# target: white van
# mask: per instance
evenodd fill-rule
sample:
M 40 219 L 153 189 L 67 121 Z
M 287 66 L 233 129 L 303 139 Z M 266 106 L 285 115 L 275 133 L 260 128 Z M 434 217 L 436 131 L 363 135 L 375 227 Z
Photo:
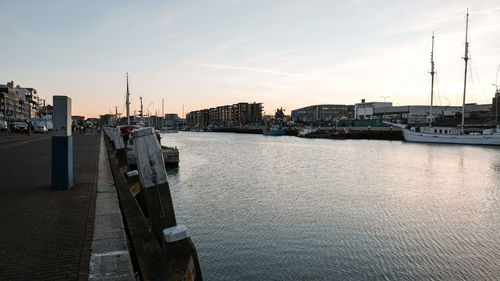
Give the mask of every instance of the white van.
M 0 120 L 0 131 L 3 130 L 7 130 L 8 126 L 8 125 L 7 121 L 3 120 Z

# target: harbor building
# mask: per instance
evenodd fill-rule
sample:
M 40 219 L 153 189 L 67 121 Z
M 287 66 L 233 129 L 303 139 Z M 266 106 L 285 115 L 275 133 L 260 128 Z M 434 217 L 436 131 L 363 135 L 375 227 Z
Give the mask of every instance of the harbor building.
M 36 105 L 34 107 L 33 103 L 36 104 L 36 90 L 31 88 L 27 88 L 15 87 L 13 80 L 5 84 L 0 85 L 0 119 L 5 119 L 22 121 L 26 121 L 30 119 L 36 115 Z
M 409 105 L 407 106 L 391 106 L 374 108 L 373 112 L 372 119 L 377 119 L 381 118 L 385 120 L 398 121 L 403 121 L 403 123 L 414 124 L 423 124 L 429 122 L 430 110 L 430 106 L 416 105 Z M 465 105 L 465 118 L 470 119 L 491 119 L 492 115 L 491 112 L 492 104 L 480 104 L 472 103 Z M 449 118 L 461 115 L 462 110 L 462 106 L 433 106 L 432 111 L 434 118 Z
M 407 106 L 390 106 L 375 108 L 372 115 L 375 120 L 381 118 L 385 120 L 397 121 L 402 120 L 406 120 L 410 124 L 421 124 L 429 122 L 428 118 L 430 110 L 430 106 L 417 105 Z M 433 106 L 433 115 L 437 117 L 438 116 L 452 117 L 461 112 L 461 107 L 457 106 Z
M 16 88 L 21 98 L 27 102 L 28 102 L 29 110 L 29 117 L 27 118 L 35 118 L 37 113 L 40 109 L 40 105 L 39 104 L 40 100 L 37 94 L 37 90 L 33 88 L 25 88 L 18 85 L 17 84 Z
M 496 124 L 499 124 L 500 120 L 500 90 L 497 89 L 494 97 L 492 100 L 492 109 L 491 109 L 495 117 L 494 119 L 495 119 Z
M 325 104 L 320 105 L 313 105 L 293 110 L 291 113 L 291 117 L 294 122 L 312 122 L 321 120 L 326 121 L 332 121 L 342 119 L 351 119 L 353 116 L 353 106 L 351 105 Z
M 209 126 L 224 127 L 239 126 L 243 126 L 251 124 L 259 124 L 262 119 L 262 103 L 249 103 L 241 102 L 236 104 L 219 106 L 212 108 L 189 112 L 186 116 L 186 122 L 188 127 L 192 129 L 198 129 L 205 128 Z
M 179 130 L 183 131 L 187 129 L 187 123 L 185 118 L 179 118 L 178 121 L 178 126 Z
M 161 129 L 163 121 L 164 121 L 162 116 L 152 115 L 154 116 L 151 116 L 145 117 L 145 122 L 146 126 L 152 127 L 156 129 L 157 130 Z
M 202 109 L 204 110 L 193 111 L 186 114 L 186 118 L 187 126 L 190 128 L 195 128 L 199 129 L 208 127 L 209 121 L 209 110 L 207 109 Z
M 162 127 L 164 127 L 171 130 L 178 130 L 179 128 L 179 119 L 178 114 L 170 113 L 172 114 L 166 114 L 165 113 L 163 122 Z
M 105 115 L 100 115 L 100 121 L 99 123 L 104 126 L 112 126 L 117 124 L 118 122 L 117 116 L 114 114 L 103 114 Z
M 375 112 L 377 108 L 388 107 L 392 107 L 392 102 L 365 102 L 365 99 L 361 99 L 361 103 L 355 103 L 354 108 L 354 115 L 355 119 L 362 120 L 371 119 L 375 114 Z

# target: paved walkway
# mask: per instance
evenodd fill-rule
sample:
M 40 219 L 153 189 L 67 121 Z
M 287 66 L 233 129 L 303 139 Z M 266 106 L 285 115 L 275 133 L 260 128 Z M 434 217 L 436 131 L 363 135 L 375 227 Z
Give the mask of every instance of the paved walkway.
M 51 138 L 52 134 L 51 132 L 46 134 L 41 134 L 33 133 L 29 135 L 25 133 L 12 133 L 8 134 L 7 131 L 3 130 L 1 131 L 0 132 L 0 148 L 8 147 L 10 146 L 37 141 L 44 139 L 48 139 Z
M 0 148 L 0 280 L 88 280 L 90 252 L 94 223 L 99 147 L 99 135 L 77 135 L 73 137 L 74 157 L 74 186 L 68 191 L 56 191 L 50 189 L 51 166 L 51 139 L 44 139 Z

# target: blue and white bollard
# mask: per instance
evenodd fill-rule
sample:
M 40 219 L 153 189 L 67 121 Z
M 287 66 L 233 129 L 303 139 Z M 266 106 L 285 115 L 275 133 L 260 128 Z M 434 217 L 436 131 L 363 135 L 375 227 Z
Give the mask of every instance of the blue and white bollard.
M 53 126 L 52 149 L 52 189 L 67 190 L 73 185 L 73 148 L 72 133 L 71 102 L 71 98 L 66 96 L 53 96 Z

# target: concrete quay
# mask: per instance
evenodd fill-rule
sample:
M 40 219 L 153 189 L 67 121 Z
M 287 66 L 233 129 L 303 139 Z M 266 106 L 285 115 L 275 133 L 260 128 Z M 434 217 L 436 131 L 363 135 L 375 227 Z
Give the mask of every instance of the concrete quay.
M 14 133 L 12 132 L 8 133 L 7 131 L 3 130 L 4 131 L 0 131 L 0 148 L 2 148 L 20 144 L 23 143 L 28 143 L 44 139 L 50 139 L 52 135 L 52 133 L 43 134 L 39 134 L 33 133 L 30 136 L 26 133 Z
M 94 231 L 91 250 L 89 280 L 135 280 L 135 276 L 128 247 L 128 242 L 124 226 L 116 190 L 108 159 L 108 153 L 101 135 L 100 149 L 99 158 L 96 203 L 94 225 Z
M 143 188 L 138 176 L 128 177 L 124 176 L 128 170 L 126 156 L 122 148 L 115 149 L 121 137 L 112 133 L 113 141 L 109 137 L 105 137 L 110 165 L 120 204 L 130 243 L 131 250 L 137 269 L 137 274 L 141 280 L 169 280 L 202 281 L 202 274 L 198 260 L 196 248 L 189 237 L 173 242 L 169 242 L 158 232 L 176 224 L 175 216 L 169 190 L 168 182 L 162 183 L 155 187 L 149 187 Z M 160 210 L 162 205 L 165 211 L 162 216 Z M 148 157 L 149 153 L 140 154 Z
M 137 179 L 129 181 L 123 176 L 127 169 L 117 161 L 117 154 L 99 134 L 73 135 L 73 186 L 68 190 L 54 190 L 51 186 L 51 168 L 52 148 L 50 135 L 25 135 L 0 139 L 0 204 L 2 211 L 0 215 L 0 280 L 138 280 L 202 280 L 196 249 L 190 238 L 171 243 L 167 243 L 153 234 L 151 218 L 146 216 L 154 213 L 139 207 L 141 199 L 135 198 L 134 191 L 141 190 Z M 152 193 L 144 193 L 149 198 Z
M 74 185 L 70 190 L 60 191 L 51 189 L 51 139 L 43 137 L 26 143 L 23 139 L 16 143 L 9 143 L 9 147 L 0 147 L 0 205 L 3 209 L 0 213 L 0 223 L 2 227 L 0 234 L 0 280 L 88 280 L 90 253 L 93 232 L 98 168 L 99 137 L 95 135 L 74 136 Z
M 0 280 L 135 280 L 129 253 L 127 240 L 105 148 L 101 147 L 100 136 L 95 134 L 73 136 L 74 183 L 70 190 L 52 190 L 51 185 L 51 142 L 50 135 L 39 135 L 15 134 L 11 136 L 0 136 L 0 205 L 2 209 L 0 220 L 2 227 L 0 234 Z

